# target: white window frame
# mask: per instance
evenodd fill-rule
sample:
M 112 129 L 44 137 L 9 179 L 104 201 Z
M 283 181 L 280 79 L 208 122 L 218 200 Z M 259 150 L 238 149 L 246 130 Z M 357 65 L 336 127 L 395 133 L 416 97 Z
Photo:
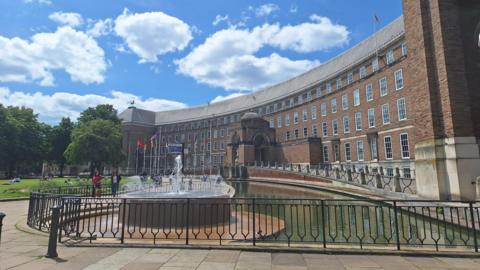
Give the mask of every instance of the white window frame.
M 403 70 L 401 69 L 394 71 L 395 83 L 395 88 L 397 91 L 403 89 L 404 87 Z
M 381 105 L 382 115 L 382 121 L 383 125 L 387 125 L 390 124 L 391 121 L 390 116 L 389 104 L 387 103 Z
M 269 118 L 269 126 L 270 128 L 274 128 L 274 119 L 273 118 Z
M 348 110 L 348 95 L 344 94 L 346 95 L 342 95 L 342 109 L 345 110 L 343 111 Z
M 349 118 L 348 116 L 344 116 L 343 118 L 344 134 L 346 134 L 350 133 L 350 129 L 349 122 L 350 124 Z
M 354 81 L 353 76 L 353 72 L 349 72 L 347 75 L 347 85 L 352 84 Z
M 375 72 L 379 70 L 379 60 L 378 58 L 374 58 L 372 61 L 372 72 Z
M 361 131 L 362 129 L 361 116 L 361 112 L 356 112 L 355 114 L 354 121 L 355 119 L 354 123 L 355 121 L 355 127 L 356 131 Z
M 294 112 L 294 124 L 298 124 L 298 119 L 299 121 L 298 117 L 299 119 L 298 112 Z
M 388 85 L 387 78 L 385 77 L 383 77 L 379 79 L 379 86 L 380 96 L 382 97 L 387 95 L 388 93 Z M 383 84 L 384 82 L 384 86 Z
M 305 122 L 308 120 L 308 113 L 307 109 L 303 109 L 302 114 L 302 121 Z
M 322 154 L 324 163 L 328 163 L 329 162 L 328 149 L 328 145 L 323 145 L 323 152 Z
M 317 118 L 317 110 L 316 106 L 312 106 L 311 109 L 311 118 L 312 120 L 316 120 Z
M 277 128 L 281 128 L 282 126 L 282 118 L 281 114 L 277 116 Z
M 384 149 L 385 159 L 388 160 L 392 160 L 393 158 L 393 147 L 392 143 L 391 136 L 384 136 L 384 140 L 383 138 L 384 144 Z M 388 137 L 389 141 L 388 143 L 389 147 L 387 147 L 387 139 Z M 390 158 L 389 156 L 390 153 Z M 391 151 L 388 151 L 389 150 Z
M 312 124 L 312 134 L 314 137 L 318 137 L 318 127 L 315 123 L 313 126 Z
M 320 98 L 322 94 L 321 87 L 322 86 L 318 86 L 316 89 L 316 97 L 319 98 Z
M 334 136 L 338 135 L 338 121 L 337 119 L 333 119 L 332 122 L 332 131 Z
M 322 135 L 323 137 L 327 137 L 328 135 L 328 123 L 326 122 L 322 122 Z
M 366 95 L 366 101 L 369 102 L 373 100 L 374 98 L 373 87 L 372 83 L 368 83 L 365 87 Z
M 332 86 L 330 82 L 326 84 L 326 90 L 327 94 L 331 93 L 332 91 Z
M 359 69 L 359 78 L 362 79 L 366 77 L 366 68 L 365 66 L 361 66 Z
M 326 116 L 327 114 L 327 107 L 326 103 L 322 103 L 320 106 L 321 112 L 321 116 Z
M 367 113 L 368 123 L 369 128 L 375 128 L 375 109 L 373 108 L 369 108 Z
M 353 95 L 353 106 L 355 107 L 360 105 L 360 94 L 359 89 L 355 89 L 357 90 L 354 90 Z
M 303 127 L 303 137 L 306 138 L 308 137 L 308 127 Z
M 288 113 L 285 115 L 285 125 L 286 127 L 290 126 L 290 117 Z
M 392 64 L 395 60 L 394 57 L 394 53 L 393 49 L 389 49 L 386 53 L 385 58 L 386 56 L 386 61 L 387 65 L 388 65 Z
M 346 143 L 345 142 L 344 147 L 345 160 L 349 162 L 351 161 L 351 145 L 350 143 Z M 348 148 L 348 152 L 347 154 L 347 150 Z
M 285 141 L 289 141 L 290 139 L 290 131 L 286 131 L 285 136 Z
M 397 100 L 397 107 L 398 119 L 399 121 L 403 121 L 407 120 L 406 102 L 404 97 L 403 97 Z M 403 111 L 403 116 L 402 114 Z
M 410 159 L 410 153 L 408 133 L 401 133 L 399 137 L 400 139 L 400 147 L 402 158 L 403 159 Z M 404 141 L 402 140 L 402 136 L 406 136 L 406 145 L 404 145 Z M 405 149 L 406 147 L 406 151 Z
M 402 56 L 406 56 L 408 53 L 408 47 L 406 43 L 406 42 L 402 43 L 401 46 Z
M 342 79 L 340 78 L 339 77 L 336 81 L 336 89 L 338 90 L 342 88 Z
M 364 145 L 363 140 L 360 140 L 356 142 L 357 150 L 357 160 L 360 161 L 364 161 L 364 154 L 365 156 Z M 361 156 L 360 154 L 361 152 Z
M 337 111 L 337 103 L 335 98 L 331 100 L 331 111 L 332 113 L 336 113 Z

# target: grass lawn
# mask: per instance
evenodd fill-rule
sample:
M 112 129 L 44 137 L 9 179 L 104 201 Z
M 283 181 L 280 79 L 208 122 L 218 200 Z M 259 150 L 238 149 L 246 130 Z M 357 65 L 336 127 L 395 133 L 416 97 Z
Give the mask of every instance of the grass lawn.
M 40 179 L 21 179 L 21 181 L 17 183 L 11 184 L 9 180 L 0 180 L 0 199 L 27 197 L 28 197 L 30 192 L 35 190 L 39 188 L 47 188 L 61 186 L 69 185 L 73 186 L 80 185 L 90 185 L 91 183 L 90 179 L 82 178 L 82 180 L 78 181 L 73 177 L 65 177 L 63 178 L 54 178 L 50 180 L 46 181 L 40 181 Z M 126 184 L 131 180 L 125 177 L 121 180 L 121 184 Z M 106 177 L 103 182 L 108 184 L 111 178 Z M 70 179 L 70 181 L 67 180 Z

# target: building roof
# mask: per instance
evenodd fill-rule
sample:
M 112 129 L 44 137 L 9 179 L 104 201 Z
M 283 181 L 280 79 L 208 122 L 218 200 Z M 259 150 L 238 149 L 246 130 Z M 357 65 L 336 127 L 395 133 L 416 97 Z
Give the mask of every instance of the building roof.
M 374 34 L 345 52 L 311 70 L 285 81 L 277 84 L 246 95 L 207 105 L 198 106 L 182 109 L 167 111 L 155 112 L 133 108 L 130 108 L 120 114 L 120 118 L 125 122 L 134 122 L 152 125 L 159 125 L 200 120 L 211 117 L 223 116 L 235 113 L 243 112 L 252 108 L 269 104 L 305 90 L 327 80 L 332 79 L 336 76 L 359 64 L 376 53 L 380 49 L 384 48 L 404 35 L 404 27 L 403 16 L 401 16 Z

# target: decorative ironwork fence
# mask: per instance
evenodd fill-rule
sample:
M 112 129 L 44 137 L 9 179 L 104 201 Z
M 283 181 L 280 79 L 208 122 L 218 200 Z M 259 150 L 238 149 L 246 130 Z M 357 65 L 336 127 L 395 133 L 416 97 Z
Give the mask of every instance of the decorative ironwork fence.
M 408 201 L 288 199 L 235 198 L 209 199 L 156 199 L 109 197 L 94 198 L 81 196 L 90 192 L 74 195 L 70 190 L 67 195 L 39 193 L 31 193 L 28 217 L 28 225 L 33 228 L 44 231 L 50 230 L 51 219 L 50 206 L 57 204 L 62 206 L 59 241 L 71 243 L 119 244 L 166 245 L 172 244 L 233 245 L 250 245 L 296 247 L 357 247 L 402 249 L 469 250 L 478 252 L 480 236 L 480 202 L 428 201 L 424 200 Z

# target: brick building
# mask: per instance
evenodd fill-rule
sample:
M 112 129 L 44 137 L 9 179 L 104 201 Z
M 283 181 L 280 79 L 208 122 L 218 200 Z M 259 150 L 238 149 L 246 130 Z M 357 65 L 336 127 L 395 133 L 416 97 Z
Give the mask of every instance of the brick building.
M 382 167 L 386 174 L 393 174 L 395 168 L 399 168 L 402 175 L 416 177 L 418 194 L 427 198 L 466 199 L 475 197 L 474 178 L 480 175 L 479 143 L 480 139 L 480 54 L 479 40 L 480 24 L 480 1 L 434 0 L 411 1 L 404 0 L 404 15 L 342 54 L 319 66 L 296 77 L 251 94 L 212 104 L 173 111 L 153 112 L 132 107 L 121 113 L 124 133 L 124 148 L 128 158 L 124 166 L 127 173 L 138 173 L 142 171 L 157 173 L 170 166 L 174 159 L 166 153 L 166 144 L 183 143 L 185 151 L 185 167 L 200 169 L 257 161 L 300 164 L 317 164 L 321 163 L 354 164 L 375 168 Z M 144 148 L 137 148 L 138 139 L 142 142 L 151 142 Z

